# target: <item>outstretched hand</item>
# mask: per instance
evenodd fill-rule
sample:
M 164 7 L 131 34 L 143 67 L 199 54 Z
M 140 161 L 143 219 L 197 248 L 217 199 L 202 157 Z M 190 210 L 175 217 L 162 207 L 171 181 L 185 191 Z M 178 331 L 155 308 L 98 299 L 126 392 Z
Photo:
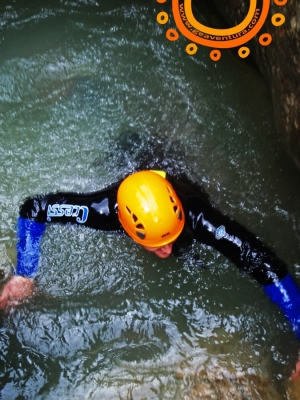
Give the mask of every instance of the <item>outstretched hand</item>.
M 24 299 L 32 295 L 34 290 L 34 280 L 20 276 L 13 276 L 5 285 L 2 292 L 0 296 L 0 310 L 6 310 L 11 306 L 20 304 Z

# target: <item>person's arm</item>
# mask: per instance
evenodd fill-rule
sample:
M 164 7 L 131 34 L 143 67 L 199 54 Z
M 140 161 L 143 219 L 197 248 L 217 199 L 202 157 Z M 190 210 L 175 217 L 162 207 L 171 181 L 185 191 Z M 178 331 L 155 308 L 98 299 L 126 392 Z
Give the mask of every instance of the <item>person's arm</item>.
M 41 241 L 47 224 L 52 223 L 59 223 L 64 224 L 71 223 L 96 229 L 103 230 L 117 230 L 121 229 L 117 216 L 116 199 L 116 195 L 118 184 L 115 184 L 106 189 L 91 193 L 84 194 L 78 193 L 67 193 L 61 192 L 35 196 L 27 199 L 21 206 L 17 226 L 17 274 L 26 277 L 34 278 L 38 270 Z
M 267 296 L 276 304 L 280 307 L 290 324 L 299 341 L 300 339 L 300 290 L 287 268 L 286 264 L 271 250 L 254 235 L 241 225 L 230 218 L 224 215 L 208 204 L 200 201 L 196 196 L 188 198 L 189 206 L 189 212 L 188 216 L 189 224 L 194 233 L 196 239 L 201 242 L 210 245 L 218 250 L 231 260 L 242 271 L 250 275 L 259 282 Z
M 84 194 L 76 193 L 66 193 L 60 192 L 43 195 L 39 195 L 26 199 L 20 208 L 17 224 L 17 258 L 16 275 L 12 277 L 4 287 L 0 297 L 0 310 L 4 310 L 11 305 L 16 304 L 33 293 L 34 282 L 33 280 L 38 270 L 41 243 L 47 224 L 52 223 L 60 223 L 64 224 L 71 223 L 96 229 L 108 231 L 117 230 L 122 230 L 117 216 L 116 197 L 117 190 L 119 182 L 107 188 L 96 192 Z

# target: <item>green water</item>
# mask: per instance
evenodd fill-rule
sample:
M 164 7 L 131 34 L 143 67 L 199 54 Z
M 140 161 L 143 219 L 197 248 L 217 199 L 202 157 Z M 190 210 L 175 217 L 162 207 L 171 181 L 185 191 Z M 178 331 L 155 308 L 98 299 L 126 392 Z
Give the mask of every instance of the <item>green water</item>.
M 291 272 L 300 285 L 300 248 L 299 173 L 281 148 L 274 126 L 269 92 L 259 72 L 229 51 L 223 51 L 221 60 L 216 64 L 209 59 L 209 49 L 201 48 L 192 58 L 185 53 L 186 39 L 170 43 L 165 37 L 166 26 L 157 25 L 156 16 L 161 7 L 153 1 L 1 1 L 0 78 L 0 213 L 0 240 L 11 260 L 15 262 L 15 226 L 19 206 L 25 197 L 38 193 L 60 190 L 91 191 L 104 187 L 134 170 L 144 151 L 150 152 L 154 149 L 153 160 L 165 158 L 164 169 L 184 171 L 191 178 L 203 184 L 216 205 L 255 232 L 288 264 Z M 43 240 L 40 270 L 37 279 L 38 293 L 31 301 L 0 317 L 0 397 L 4 399 L 28 398 L 171 399 L 191 398 L 197 377 L 205 372 L 205 382 L 216 390 L 216 383 L 223 375 L 237 387 L 236 375 L 252 374 L 269 379 L 271 387 L 285 399 L 285 382 L 291 371 L 298 351 L 297 340 L 279 311 L 265 296 L 257 284 L 239 273 L 233 265 L 212 249 L 198 245 L 192 250 L 199 253 L 206 269 L 194 266 L 191 253 L 183 260 L 160 260 L 144 251 L 127 238 L 80 228 L 55 225 L 48 228 Z M 117 147 L 123 132 L 136 132 L 141 136 L 137 149 Z M 221 398 L 234 399 L 219 388 Z

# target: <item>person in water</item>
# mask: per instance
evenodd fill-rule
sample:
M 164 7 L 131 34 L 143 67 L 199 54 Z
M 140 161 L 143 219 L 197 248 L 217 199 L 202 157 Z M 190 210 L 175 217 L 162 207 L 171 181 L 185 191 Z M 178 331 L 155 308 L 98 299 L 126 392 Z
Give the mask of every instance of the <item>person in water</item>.
M 30 295 L 33 290 L 33 280 L 38 270 L 40 245 L 47 223 L 71 223 L 103 231 L 112 231 L 125 232 L 137 243 L 147 250 L 162 258 L 179 255 L 195 241 L 211 246 L 228 258 L 243 272 L 251 276 L 259 283 L 269 298 L 280 307 L 296 335 L 300 341 L 300 290 L 282 260 L 250 231 L 229 217 L 224 215 L 211 205 L 207 197 L 193 186 L 162 171 L 144 170 L 130 175 L 123 180 L 99 191 L 87 194 L 58 192 L 30 197 L 21 205 L 17 227 L 17 261 L 16 274 L 6 285 L 0 298 L 0 308 L 4 308 Z

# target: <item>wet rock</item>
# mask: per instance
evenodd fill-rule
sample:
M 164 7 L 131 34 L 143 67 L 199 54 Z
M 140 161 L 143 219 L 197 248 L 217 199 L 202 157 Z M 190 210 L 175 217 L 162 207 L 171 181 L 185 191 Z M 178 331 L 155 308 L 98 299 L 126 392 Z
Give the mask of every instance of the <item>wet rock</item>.
M 239 400 L 244 399 L 259 400 L 263 399 L 266 400 L 281 400 L 282 396 L 274 388 L 273 384 L 268 376 L 259 376 L 252 372 L 234 370 L 233 367 L 231 372 L 226 368 L 218 367 L 213 369 L 200 371 L 195 377 L 193 387 L 189 394 L 189 399 L 200 399 Z
M 260 32 L 251 41 L 246 44 L 250 49 L 250 54 L 269 85 L 273 102 L 274 116 L 276 127 L 285 149 L 300 169 L 300 109 L 299 105 L 300 97 L 300 66 L 299 62 L 300 46 L 300 4 L 298 0 L 288 0 L 284 5 L 280 6 L 275 2 L 271 2 L 269 13 L 266 21 Z M 196 0 L 195 5 L 201 8 L 201 12 L 205 8 L 205 15 L 209 22 L 213 24 L 218 21 L 219 26 L 210 25 L 215 27 L 224 28 L 216 15 L 216 13 L 223 17 L 226 22 L 226 27 L 234 26 L 241 22 L 245 17 L 249 9 L 249 1 L 241 0 L 233 0 L 229 2 L 218 0 L 213 1 L 215 8 L 210 5 L 209 11 L 202 0 Z M 270 45 L 266 46 L 259 45 L 259 36 L 263 33 L 269 33 L 272 37 L 272 41 Z M 271 17 L 278 13 L 285 15 L 285 23 L 280 26 L 273 26 Z M 279 2 L 283 4 L 284 0 Z

